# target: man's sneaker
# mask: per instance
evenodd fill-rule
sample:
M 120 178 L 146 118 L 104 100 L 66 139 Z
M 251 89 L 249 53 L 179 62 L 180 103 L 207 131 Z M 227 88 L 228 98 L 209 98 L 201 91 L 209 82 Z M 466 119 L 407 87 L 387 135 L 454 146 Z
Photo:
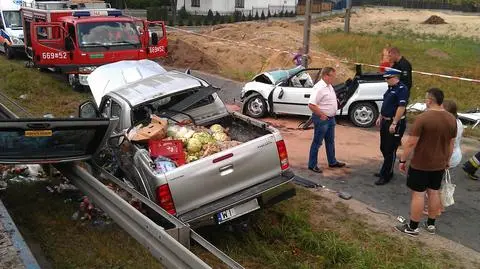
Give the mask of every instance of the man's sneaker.
M 468 177 L 473 180 L 479 180 L 479 176 L 477 176 L 473 173 L 470 173 L 473 171 L 469 171 L 469 169 L 465 167 L 465 164 L 463 167 L 463 170 L 467 176 Z
M 426 231 L 430 233 L 430 234 L 434 234 L 436 233 L 436 229 L 435 225 L 428 225 L 426 221 L 423 224 L 424 227 Z
M 403 224 L 395 226 L 396 229 L 401 232 L 411 236 L 414 237 L 418 236 L 419 234 L 419 228 L 413 229 L 412 230 L 406 222 L 405 224 Z

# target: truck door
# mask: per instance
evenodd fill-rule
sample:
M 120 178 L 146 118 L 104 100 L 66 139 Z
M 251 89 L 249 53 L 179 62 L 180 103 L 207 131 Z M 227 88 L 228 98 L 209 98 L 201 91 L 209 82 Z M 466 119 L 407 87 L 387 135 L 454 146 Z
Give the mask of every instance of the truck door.
M 160 21 L 144 21 L 144 34 L 148 34 L 147 53 L 147 58 L 151 59 L 163 57 L 167 57 L 167 45 L 168 45 L 165 26 L 164 22 Z
M 59 23 L 52 23 L 36 22 L 31 24 L 31 35 L 33 55 L 34 55 L 33 59 L 36 65 L 46 67 L 62 65 L 66 65 L 71 63 L 71 54 L 73 52 L 66 49 L 66 42 L 70 50 L 74 45 L 70 40 L 71 38 L 65 28 Z
M 110 136 L 111 130 L 117 120 L 101 119 L 83 119 L 77 118 L 59 119 L 43 118 L 41 119 L 14 119 L 2 120 L 0 126 L 0 163 L 6 164 L 25 163 L 54 163 L 86 160 L 91 158 L 97 152 Z

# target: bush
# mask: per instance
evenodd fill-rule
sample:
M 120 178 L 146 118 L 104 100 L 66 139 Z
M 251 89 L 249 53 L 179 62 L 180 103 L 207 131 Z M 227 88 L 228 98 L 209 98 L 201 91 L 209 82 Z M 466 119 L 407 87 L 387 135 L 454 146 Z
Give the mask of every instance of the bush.
M 260 16 L 261 20 L 265 20 L 266 18 L 264 13 L 262 10 L 261 17 Z
M 210 8 L 207 15 L 207 21 L 212 22 L 214 18 L 213 12 Z
M 218 11 L 215 13 L 215 18 L 214 16 L 215 21 L 220 22 L 221 18 L 222 17 Z
M 179 21 L 185 20 L 189 18 L 190 16 L 190 15 L 186 10 L 184 5 L 178 12 L 178 17 Z
M 252 21 L 253 19 L 252 13 L 250 12 L 247 18 L 248 21 Z
M 267 18 L 271 17 L 270 9 L 269 11 L 268 9 Z
M 282 11 L 284 10 L 280 11 L 279 16 L 280 17 L 284 17 L 284 12 Z
M 242 17 L 242 13 L 240 11 L 236 11 L 233 13 L 234 19 L 234 21 L 237 22 L 241 21 Z
M 174 26 L 173 21 L 174 20 L 170 19 L 168 21 L 168 25 L 170 26 Z
M 255 20 L 259 20 L 259 15 L 257 10 L 254 18 Z
M 219 24 L 224 24 L 225 22 L 225 17 L 224 16 L 220 16 L 219 20 Z
M 191 17 L 188 19 L 187 25 L 189 26 L 193 26 L 193 24 L 194 26 L 193 21 Z
M 185 25 L 183 20 L 181 18 L 178 23 L 178 26 L 184 26 Z
M 245 14 L 242 13 L 242 21 L 247 21 L 247 16 L 246 18 Z
M 277 17 L 277 13 L 275 12 L 273 16 L 274 17 L 276 18 Z

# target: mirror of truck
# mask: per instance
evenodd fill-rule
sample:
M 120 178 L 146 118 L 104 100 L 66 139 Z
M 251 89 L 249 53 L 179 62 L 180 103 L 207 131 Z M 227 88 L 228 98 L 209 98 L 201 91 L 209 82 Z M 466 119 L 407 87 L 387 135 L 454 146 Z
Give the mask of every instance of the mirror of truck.
M 152 45 L 156 46 L 157 44 L 158 46 L 158 40 L 159 42 L 158 38 L 158 34 L 154 32 L 152 34 L 151 32 L 151 37 Z
M 91 101 L 87 101 L 80 105 L 79 110 L 79 117 L 82 118 L 97 118 L 99 117 L 99 113 L 97 108 L 95 104 Z

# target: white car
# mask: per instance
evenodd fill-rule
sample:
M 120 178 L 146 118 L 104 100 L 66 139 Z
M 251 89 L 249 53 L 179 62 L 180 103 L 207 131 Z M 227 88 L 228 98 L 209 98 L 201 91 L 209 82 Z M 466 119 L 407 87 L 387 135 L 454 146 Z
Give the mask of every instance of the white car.
M 243 104 L 242 112 L 247 115 L 256 118 L 263 117 L 268 114 L 289 114 L 310 116 L 311 112 L 308 106 L 308 101 L 312 92 L 313 85 L 320 80 L 320 76 L 321 68 L 310 68 L 306 69 L 300 66 L 293 69 L 287 70 L 278 70 L 260 73 L 256 76 L 242 88 L 241 99 Z M 361 127 L 369 127 L 373 126 L 381 108 L 383 96 L 388 86 L 381 73 L 362 73 L 360 65 L 356 69 L 356 74 L 353 79 L 348 79 L 343 83 L 334 86 L 339 104 L 339 109 L 337 115 L 349 116 L 354 125 Z

